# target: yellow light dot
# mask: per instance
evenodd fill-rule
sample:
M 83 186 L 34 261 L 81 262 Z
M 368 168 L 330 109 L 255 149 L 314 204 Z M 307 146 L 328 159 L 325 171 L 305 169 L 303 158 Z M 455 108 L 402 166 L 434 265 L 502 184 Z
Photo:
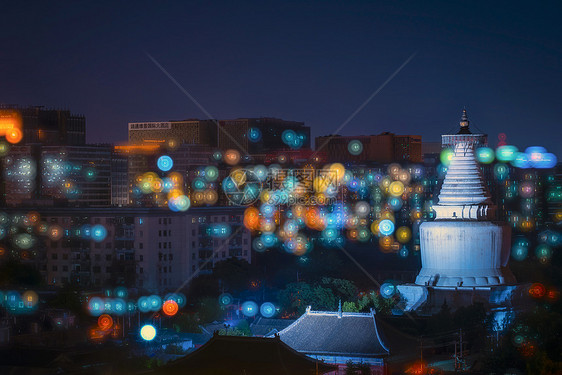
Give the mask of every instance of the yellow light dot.
M 411 230 L 409 227 L 401 226 L 403 227 L 399 227 L 396 231 L 396 235 L 398 242 L 404 244 L 410 241 L 411 237 Z
M 388 189 L 390 194 L 397 197 L 401 196 L 404 192 L 404 184 L 400 181 L 395 181 L 390 184 Z
M 340 182 L 344 179 L 345 175 L 345 167 L 340 163 L 334 163 L 330 165 L 329 170 L 336 175 L 334 176 L 338 182 Z

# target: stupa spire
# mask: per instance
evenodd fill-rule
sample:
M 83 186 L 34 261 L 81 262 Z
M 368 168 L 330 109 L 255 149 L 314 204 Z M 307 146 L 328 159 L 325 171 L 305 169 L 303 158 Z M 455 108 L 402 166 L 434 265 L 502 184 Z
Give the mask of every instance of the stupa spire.
M 469 124 L 470 122 L 468 119 L 467 111 L 466 108 L 463 108 L 460 124 L 460 129 L 458 133 L 459 134 L 471 134 L 471 132 L 469 128 Z

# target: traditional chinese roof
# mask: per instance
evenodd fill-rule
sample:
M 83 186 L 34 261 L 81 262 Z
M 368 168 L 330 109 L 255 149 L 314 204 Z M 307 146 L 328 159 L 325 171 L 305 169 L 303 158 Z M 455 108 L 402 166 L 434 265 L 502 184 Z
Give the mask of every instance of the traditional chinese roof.
M 168 364 L 156 370 L 153 374 L 172 375 L 178 374 L 201 375 L 206 374 L 223 375 L 232 374 L 261 375 L 265 374 L 272 375 L 305 375 L 322 374 L 335 370 L 335 367 L 315 360 L 294 350 L 281 341 L 278 336 L 271 338 L 253 337 L 222 336 L 215 333 L 211 339 L 205 345 L 184 357 Z
M 273 336 L 277 333 L 284 329 L 294 322 L 296 320 L 286 319 L 278 319 L 264 318 L 260 316 L 249 326 L 253 336 L 258 336 L 262 337 L 269 336 Z
M 312 311 L 309 306 L 305 313 L 291 325 L 279 332 L 280 339 L 295 350 L 308 355 L 341 356 L 383 357 L 389 355 L 389 350 L 379 335 L 374 310 L 370 313 L 358 313 L 322 311 Z

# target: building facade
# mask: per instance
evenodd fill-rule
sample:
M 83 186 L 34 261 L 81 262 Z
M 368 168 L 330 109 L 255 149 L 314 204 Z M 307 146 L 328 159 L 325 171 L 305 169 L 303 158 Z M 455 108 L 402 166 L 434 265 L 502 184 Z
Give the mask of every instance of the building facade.
M 163 144 L 131 144 L 127 145 L 118 145 L 114 147 L 115 157 L 125 158 L 127 163 L 125 175 L 127 179 L 127 201 L 126 205 L 138 207 L 149 207 L 162 206 L 167 199 L 167 195 L 163 193 L 153 193 L 143 194 L 138 185 L 142 175 L 148 172 L 153 172 L 162 177 L 171 172 L 179 173 L 181 177 L 184 191 L 192 192 L 192 181 L 200 176 L 204 168 L 217 162 L 212 160 L 212 155 L 215 148 L 203 145 L 191 144 L 182 144 L 170 149 Z M 157 165 L 158 158 L 163 155 L 169 156 L 173 162 L 173 168 L 167 172 L 160 171 Z M 113 197 L 115 201 L 124 201 L 124 195 Z M 120 188 L 124 176 L 118 176 Z M 221 173 L 222 179 L 227 174 Z M 191 196 L 193 204 L 195 199 Z
M 217 143 L 217 123 L 213 120 L 204 120 L 190 119 L 190 120 L 159 122 L 150 122 L 128 123 L 128 138 L 129 142 L 134 144 L 147 143 L 167 143 L 171 142 L 176 145 L 185 144 L 195 144 L 216 147 Z
M 75 285 L 85 288 L 113 287 L 122 285 L 156 293 L 175 289 L 182 286 L 185 280 L 201 273 L 210 273 L 216 263 L 234 257 L 252 262 L 250 233 L 243 225 L 243 208 L 232 207 L 193 208 L 185 212 L 172 212 L 168 210 L 143 208 L 73 208 L 44 207 L 36 209 L 34 222 L 30 223 L 30 214 L 8 210 L 12 223 L 28 223 L 18 225 L 18 231 L 5 236 L 0 243 L 6 249 L 14 248 L 14 240 L 20 231 L 43 233 L 34 237 L 30 263 L 38 267 L 47 284 L 52 286 Z
M 111 205 L 111 173 L 112 147 L 104 145 L 82 145 L 78 146 L 30 144 L 12 146 L 8 155 L 3 158 L 4 173 L 4 202 L 9 206 L 14 206 L 33 203 L 39 205 L 43 205 L 55 202 L 60 205 L 77 206 L 105 207 Z
M 14 120 L 21 121 L 21 124 L 13 124 L 22 129 L 23 137 L 19 144 L 32 144 L 34 143 L 48 145 L 82 145 L 86 143 L 85 116 L 71 113 L 69 110 L 53 109 L 49 109 L 42 106 L 21 107 L 16 105 L 0 105 L 0 118 L 12 117 Z
M 392 133 L 385 132 L 378 135 L 345 136 L 335 135 L 316 137 L 315 142 L 315 149 L 326 153 L 330 162 L 370 163 L 386 164 L 394 162 L 401 162 L 418 163 L 422 162 L 421 136 L 415 135 L 396 135 Z M 351 153 L 349 149 L 350 143 L 359 141 L 362 147 L 360 152 Z
M 256 154 L 262 154 L 277 150 L 288 149 L 310 149 L 310 127 L 305 126 L 303 122 L 290 121 L 274 118 L 240 118 L 229 120 L 219 120 L 220 128 L 218 134 L 218 147 L 222 150 L 235 149 L 243 153 Z M 293 132 L 295 143 L 291 143 L 288 138 L 282 138 L 285 131 Z

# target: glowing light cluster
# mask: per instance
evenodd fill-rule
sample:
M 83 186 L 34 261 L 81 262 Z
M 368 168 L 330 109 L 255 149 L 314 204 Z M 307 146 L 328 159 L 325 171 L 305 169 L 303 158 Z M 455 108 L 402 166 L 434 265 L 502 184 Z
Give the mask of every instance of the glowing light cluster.
M 39 299 L 38 295 L 35 291 L 31 290 L 20 292 L 14 290 L 10 290 L 4 291 L 0 290 L 0 307 L 2 307 L 9 311 L 12 314 L 18 315 L 21 314 L 30 314 L 34 313 L 37 309 L 39 304 Z
M 90 315 L 99 317 L 103 314 L 120 316 L 126 313 L 137 311 L 143 313 L 156 312 L 161 309 L 165 315 L 171 316 L 176 314 L 186 303 L 186 299 L 184 295 L 180 293 L 173 293 L 166 295 L 163 300 L 159 295 L 142 296 L 135 300 L 127 300 L 128 292 L 118 287 L 113 293 L 108 290 L 105 297 L 95 296 L 88 299 L 87 304 L 87 309 Z M 110 297 L 112 294 L 114 298 Z

